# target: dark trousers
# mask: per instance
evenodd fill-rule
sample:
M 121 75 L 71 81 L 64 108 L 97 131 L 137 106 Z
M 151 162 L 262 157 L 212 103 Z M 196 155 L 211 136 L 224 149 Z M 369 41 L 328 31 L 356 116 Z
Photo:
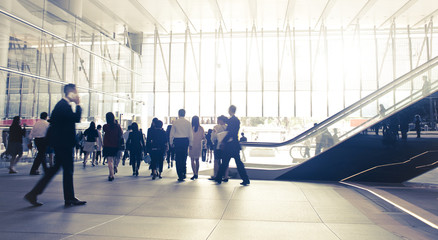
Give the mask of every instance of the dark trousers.
M 237 169 L 240 176 L 244 183 L 250 183 L 248 175 L 247 175 L 245 167 L 243 163 L 240 158 L 240 151 L 227 151 L 227 149 L 224 149 L 222 156 L 222 162 L 219 169 L 218 173 L 216 177 L 216 181 L 221 182 L 226 170 L 228 169 L 230 160 L 232 158 L 236 159 L 235 160 Z
M 122 160 L 123 163 L 125 163 L 125 161 L 129 156 L 129 150 L 127 149 L 125 149 Z
M 187 138 L 176 138 L 173 140 L 174 146 L 176 164 L 176 168 L 179 180 L 180 179 L 184 179 L 186 176 L 186 164 L 188 153 L 189 139 Z
M 142 156 L 141 151 L 136 152 L 132 151 L 131 153 L 130 151 L 130 163 L 132 167 L 133 173 L 135 173 L 139 170 L 142 158 L 140 157 Z
M 63 180 L 64 200 L 74 200 L 75 198 L 74 190 L 73 185 L 73 171 L 74 173 L 73 164 L 73 147 L 54 147 L 55 157 L 55 162 L 53 167 L 48 169 L 48 170 L 31 191 L 32 194 L 37 195 L 41 194 L 54 176 L 59 170 L 62 165 L 63 171 Z
M 160 174 L 163 170 L 163 166 L 164 156 L 163 156 L 164 154 L 162 150 L 153 150 L 150 152 L 151 162 L 151 169 L 155 170 L 158 169 L 158 171 Z
M 173 160 L 175 160 L 175 154 L 174 149 L 173 147 L 169 147 L 169 150 L 167 152 L 167 157 L 166 159 L 168 164 Z
M 41 164 L 45 173 L 46 173 L 48 169 L 46 160 L 47 140 L 44 138 L 35 138 L 35 140 L 34 141 L 38 152 L 37 155 L 34 160 L 33 164 L 31 168 L 30 173 L 35 173 L 38 169 Z

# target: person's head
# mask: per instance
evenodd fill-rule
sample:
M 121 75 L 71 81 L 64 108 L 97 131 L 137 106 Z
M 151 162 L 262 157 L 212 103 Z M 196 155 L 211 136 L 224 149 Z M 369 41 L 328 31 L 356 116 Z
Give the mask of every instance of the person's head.
M 242 131 L 241 136 L 244 137 L 244 133 Z
M 90 122 L 89 129 L 96 129 L 96 126 L 94 122 L 92 122 L 94 121 Z
M 236 109 L 237 109 L 235 105 L 230 105 L 229 110 L 228 108 L 228 113 L 232 116 L 234 116 L 235 112 L 236 114 Z
M 193 128 L 195 132 L 197 132 L 200 125 L 199 121 L 199 117 L 197 116 L 193 116 L 192 119 L 192 128 Z
M 178 116 L 181 117 L 185 117 L 186 111 L 184 109 L 180 109 L 178 112 Z
M 47 112 L 42 112 L 40 115 L 40 119 L 46 120 L 48 116 Z
M 128 131 L 132 130 L 132 126 L 130 124 L 127 129 Z
M 158 117 L 157 119 L 156 117 L 152 119 L 151 128 L 154 128 L 156 123 L 157 123 L 158 120 L 159 122 Z
M 114 125 L 115 123 L 115 117 L 113 113 L 112 112 L 108 112 L 106 115 L 106 120 L 109 125 Z
M 100 124 L 98 125 L 97 126 L 97 130 L 99 130 L 100 131 L 102 127 Z
M 12 125 L 20 125 L 21 120 L 20 122 L 20 116 L 16 116 L 13 118 Z
M 155 126 L 156 129 L 161 129 L 163 126 L 163 122 L 161 120 L 157 120 L 159 121 L 156 121 Z
M 139 131 L 138 124 L 135 122 L 134 121 L 131 125 L 131 129 L 134 133 L 135 132 Z
M 217 123 L 220 125 L 224 125 L 226 122 L 227 117 L 223 115 L 219 116 L 217 119 Z
M 68 84 L 64 86 L 64 93 L 66 97 L 70 99 L 71 98 L 73 98 L 76 94 L 77 96 L 77 92 L 76 85 L 74 84 Z

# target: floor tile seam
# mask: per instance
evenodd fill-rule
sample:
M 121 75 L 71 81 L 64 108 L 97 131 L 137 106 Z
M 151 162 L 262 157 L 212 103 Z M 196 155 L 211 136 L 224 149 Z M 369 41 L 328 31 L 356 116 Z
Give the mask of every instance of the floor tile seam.
M 30 234 L 39 234 L 56 235 L 66 235 L 66 237 L 70 236 L 71 235 L 73 234 L 65 233 L 48 232 L 40 232 L 32 231 L 26 232 L 14 230 L 15 231 L 1 230 L 0 233 L 13 233 Z
M 226 211 L 227 210 L 234 195 L 237 188 L 238 187 L 234 187 L 230 197 L 228 200 L 226 205 L 222 213 L 220 218 L 215 225 L 206 238 L 206 240 L 208 240 L 212 235 L 215 230 L 219 225 L 220 223 L 223 219 L 225 215 Z
M 84 236 L 93 237 L 100 236 L 98 237 L 107 236 L 114 237 L 114 235 L 110 235 L 102 233 L 98 234 L 87 234 L 81 233 L 74 236 Z M 146 238 L 146 239 L 151 240 L 176 240 L 178 239 L 166 238 Z M 133 236 L 125 237 L 124 235 L 123 239 L 145 239 L 144 237 L 139 237 Z
M 62 240 L 67 239 L 73 237 L 77 235 L 85 232 L 96 228 L 104 225 L 117 220 L 121 218 L 126 216 L 127 215 L 122 215 L 120 216 L 119 216 L 109 220 L 102 223 L 100 223 L 96 225 L 85 229 L 73 234 L 69 236 L 63 237 L 65 238 L 59 239 Z
M 323 225 L 338 239 L 343 239 L 331 228 L 330 228 L 322 218 L 319 213 L 315 208 L 307 195 L 301 188 L 300 189 L 302 193 L 306 198 L 308 202 L 312 208 L 313 210 L 317 215 Z

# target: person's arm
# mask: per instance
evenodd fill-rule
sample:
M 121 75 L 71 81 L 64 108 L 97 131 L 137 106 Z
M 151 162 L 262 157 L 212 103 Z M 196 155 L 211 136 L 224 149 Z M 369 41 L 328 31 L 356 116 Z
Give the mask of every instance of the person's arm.
M 174 124 L 171 129 L 170 132 L 169 141 L 170 145 L 173 145 L 173 143 L 175 132 L 175 124 Z
M 189 146 L 191 147 L 193 144 L 193 131 L 191 125 L 192 124 L 189 124 L 190 128 L 189 135 Z

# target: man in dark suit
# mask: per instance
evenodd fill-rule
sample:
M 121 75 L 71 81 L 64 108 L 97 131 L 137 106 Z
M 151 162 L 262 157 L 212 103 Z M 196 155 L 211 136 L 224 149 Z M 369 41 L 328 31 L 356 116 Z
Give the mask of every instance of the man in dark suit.
M 73 148 L 75 145 L 75 123 L 81 122 L 80 121 L 82 109 L 79 105 L 80 101 L 75 84 L 67 84 L 64 88 L 65 97 L 58 102 L 54 108 L 51 115 L 50 126 L 47 133 L 47 138 L 49 145 L 54 147 L 55 157 L 55 165 L 48 171 L 44 175 L 30 192 L 26 194 L 24 198 L 34 206 L 40 206 L 43 204 L 37 201 L 37 195 L 41 194 L 50 181 L 60 168 L 62 165 L 63 171 L 63 185 L 65 206 L 76 205 L 83 205 L 87 203 L 85 201 L 81 201 L 75 197 L 73 185 Z
M 240 123 L 239 119 L 235 116 L 236 108 L 234 105 L 231 105 L 228 110 L 230 117 L 227 122 L 227 129 L 226 127 L 227 134 L 222 141 L 221 145 L 221 149 L 223 149 L 223 160 L 215 180 L 220 185 L 223 177 L 229 165 L 229 162 L 231 158 L 235 159 L 236 164 L 239 174 L 243 181 L 243 182 L 239 184 L 246 186 L 250 184 L 250 181 L 246 172 L 245 167 L 240 158 L 240 153 L 241 147 L 238 138 L 238 134 L 240 127 Z

